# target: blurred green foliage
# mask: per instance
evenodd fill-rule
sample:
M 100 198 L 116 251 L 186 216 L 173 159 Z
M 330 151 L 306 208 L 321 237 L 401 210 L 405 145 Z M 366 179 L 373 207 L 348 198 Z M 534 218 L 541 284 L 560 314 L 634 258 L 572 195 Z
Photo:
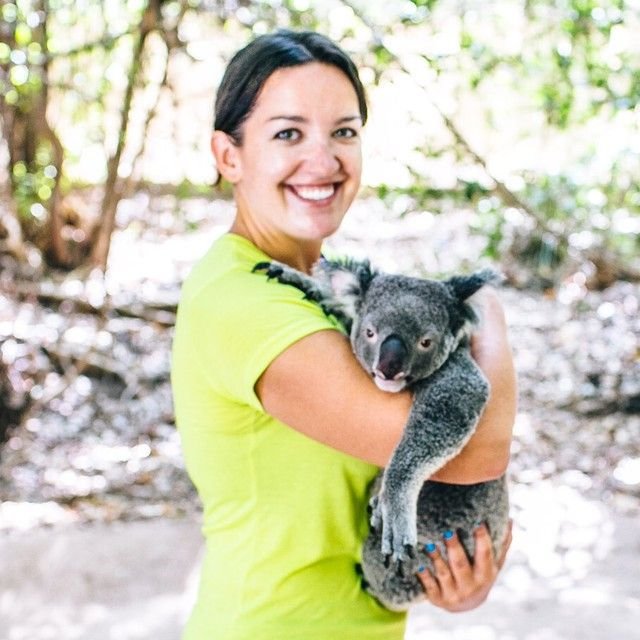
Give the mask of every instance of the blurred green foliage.
M 0 47 L 0 99 L 4 104 L 4 117 L 8 117 L 8 108 L 14 112 L 11 121 L 13 131 L 29 126 L 28 117 L 43 89 L 42 67 L 44 62 L 44 54 L 41 42 L 37 40 L 41 17 L 29 2 L 4 2 L 0 8 L 2 23 Z M 44 218 L 42 204 L 51 196 L 54 177 L 46 148 L 38 144 L 33 132 L 24 132 L 31 138 L 25 141 L 30 148 L 24 149 L 21 155 L 14 147 L 10 173 L 14 193 L 19 213 L 37 224 Z
M 518 197 L 536 213 L 537 225 L 521 225 L 520 234 L 528 237 L 517 245 L 520 259 L 544 281 L 552 283 L 563 273 L 559 268 L 570 256 L 612 255 L 625 271 L 638 273 L 640 249 L 640 195 L 638 188 L 640 137 L 640 50 L 637 34 L 640 27 L 640 6 L 620 0 L 530 0 L 525 6 L 526 18 L 521 25 L 519 47 L 506 36 L 504 41 L 495 38 L 496 30 L 486 30 L 486 22 L 470 12 L 460 33 L 460 52 L 456 65 L 466 76 L 470 88 L 475 91 L 508 74 L 511 87 L 531 97 L 544 116 L 549 131 L 574 141 L 582 151 L 569 164 L 544 171 L 523 171 Z M 487 238 L 486 253 L 496 259 L 501 258 L 513 246 L 518 224 L 505 215 L 504 203 L 494 197 L 477 202 L 478 216 L 476 230 Z M 628 137 L 622 144 L 614 132 L 628 128 Z M 496 24 L 504 20 L 504 14 L 493 16 Z M 606 139 L 607 125 L 611 125 L 611 139 Z M 606 136 L 594 139 L 594 130 Z
M 477 211 L 475 230 L 486 238 L 486 255 L 500 260 L 510 253 L 544 279 L 554 280 L 566 258 L 601 250 L 614 254 L 624 264 L 632 264 L 640 254 L 640 195 L 637 177 L 640 173 L 640 5 L 619 0 L 528 0 L 524 4 L 498 0 L 467 6 L 435 0 L 413 0 L 399 3 L 286 0 L 231 2 L 224 0 L 165 0 L 159 4 L 165 41 L 174 43 L 168 55 L 193 56 L 193 42 L 219 41 L 222 62 L 246 39 L 279 27 L 318 29 L 341 42 L 363 70 L 370 92 L 404 74 L 424 86 L 426 99 L 451 103 L 473 100 L 484 128 L 500 130 L 506 100 L 520 125 L 512 144 L 534 133 L 549 139 L 555 136 L 576 143 L 568 163 L 541 167 L 527 158 L 500 177 L 524 206 L 519 215 L 488 176 L 471 178 L 455 168 L 478 160 L 452 131 L 443 146 L 443 122 L 428 124 L 439 136 L 429 131 L 416 142 L 415 153 L 425 159 L 449 158 L 453 178 L 444 187 L 409 157 L 405 168 L 411 183 L 381 182 L 373 188 L 389 204 L 402 195 L 413 209 L 446 210 L 445 202 Z M 0 5 L 0 103 L 4 125 L 10 116 L 25 119 L 43 95 L 78 133 L 74 142 L 64 138 L 66 167 L 72 170 L 91 158 L 91 179 L 101 184 L 119 132 L 113 130 L 114 113 L 122 106 L 117 102 L 131 59 L 134 38 L 147 3 L 143 0 L 122 0 L 118 2 L 57 0 L 4 0 Z M 29 153 L 14 157 L 10 172 L 15 200 L 24 219 L 37 226 L 44 224 L 51 194 L 66 172 L 57 172 L 50 142 L 36 135 Z M 140 102 L 150 87 L 158 83 L 152 72 L 160 54 L 157 50 L 147 53 L 144 83 L 135 90 Z M 402 61 L 419 59 L 431 71 L 430 81 L 403 69 Z M 200 191 L 185 177 L 175 191 L 184 198 Z M 598 137 L 629 126 L 627 143 Z M 473 149 L 477 130 L 463 127 Z M 68 180 L 61 185 L 65 191 L 73 185 Z

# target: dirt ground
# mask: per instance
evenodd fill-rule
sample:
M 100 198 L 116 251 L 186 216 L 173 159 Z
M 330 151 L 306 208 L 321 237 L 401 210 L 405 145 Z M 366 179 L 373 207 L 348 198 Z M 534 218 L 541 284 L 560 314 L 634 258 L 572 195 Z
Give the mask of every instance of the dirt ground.
M 202 543 L 196 519 L 160 519 L 35 529 L 23 532 L 15 531 L 0 537 L 0 640 L 177 640 L 195 594 Z M 581 640 L 640 639 L 640 546 L 635 518 L 611 514 L 597 505 L 598 551 L 587 561 L 568 549 L 554 575 L 545 575 L 532 564 L 531 533 L 516 523 L 513 547 L 498 582 L 486 603 L 475 611 L 458 615 L 441 612 L 426 604 L 411 612 L 406 640 Z M 545 525 L 552 528 L 561 524 L 550 518 Z

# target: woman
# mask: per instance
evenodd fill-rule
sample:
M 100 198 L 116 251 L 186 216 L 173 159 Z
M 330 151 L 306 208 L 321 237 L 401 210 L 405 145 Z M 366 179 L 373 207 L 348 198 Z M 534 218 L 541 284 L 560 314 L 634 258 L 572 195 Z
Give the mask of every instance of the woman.
M 357 568 L 362 541 L 367 533 L 367 486 L 390 458 L 408 416 L 412 395 L 381 393 L 356 362 L 346 337 L 314 304 L 301 299 L 300 292 L 251 272 L 255 263 L 273 258 L 307 272 L 320 256 L 322 241 L 338 228 L 359 187 L 361 171 L 361 132 L 368 115 L 364 92 L 353 63 L 335 44 L 317 33 L 285 31 L 257 38 L 232 58 L 218 91 L 212 147 L 218 171 L 233 185 L 237 215 L 229 232 L 216 241 L 185 282 L 176 325 L 172 376 L 176 413 L 187 469 L 203 502 L 206 549 L 198 599 L 186 629 L 184 640 L 401 639 L 406 617 L 386 610 L 361 589 Z M 493 386 L 492 396 L 476 433 L 462 453 L 437 474 L 436 479 L 457 483 L 473 483 L 502 475 L 507 465 L 515 406 L 515 382 L 503 315 L 494 294 L 484 296 L 484 325 L 473 341 L 474 355 Z M 493 558 L 486 528 L 476 530 L 477 553 L 470 565 L 455 535 L 447 534 L 449 565 L 434 551 L 435 575 L 421 573 L 428 599 L 435 605 L 452 611 L 472 608 L 484 600 L 503 560 Z

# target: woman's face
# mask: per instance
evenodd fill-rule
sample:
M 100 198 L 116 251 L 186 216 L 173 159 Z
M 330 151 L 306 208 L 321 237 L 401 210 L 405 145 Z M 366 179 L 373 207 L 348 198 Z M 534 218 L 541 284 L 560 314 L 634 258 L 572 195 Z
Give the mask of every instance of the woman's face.
M 304 65 L 276 70 L 265 82 L 254 108 L 242 127 L 242 145 L 233 148 L 237 171 L 231 175 L 239 217 L 256 233 L 273 240 L 283 235 L 296 240 L 313 241 L 322 240 L 337 229 L 359 188 L 361 172 L 361 147 L 360 136 L 362 125 L 356 93 L 348 78 L 336 67 L 319 63 L 309 63 Z

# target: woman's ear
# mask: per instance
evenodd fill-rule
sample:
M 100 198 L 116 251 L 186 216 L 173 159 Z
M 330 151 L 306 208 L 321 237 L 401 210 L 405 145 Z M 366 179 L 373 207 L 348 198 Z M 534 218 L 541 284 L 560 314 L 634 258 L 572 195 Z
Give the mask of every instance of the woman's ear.
M 211 148 L 216 164 L 217 171 L 229 182 L 233 184 L 239 181 L 241 174 L 241 163 L 239 155 L 239 148 L 228 134 L 222 131 L 216 130 L 212 133 L 211 142 Z

